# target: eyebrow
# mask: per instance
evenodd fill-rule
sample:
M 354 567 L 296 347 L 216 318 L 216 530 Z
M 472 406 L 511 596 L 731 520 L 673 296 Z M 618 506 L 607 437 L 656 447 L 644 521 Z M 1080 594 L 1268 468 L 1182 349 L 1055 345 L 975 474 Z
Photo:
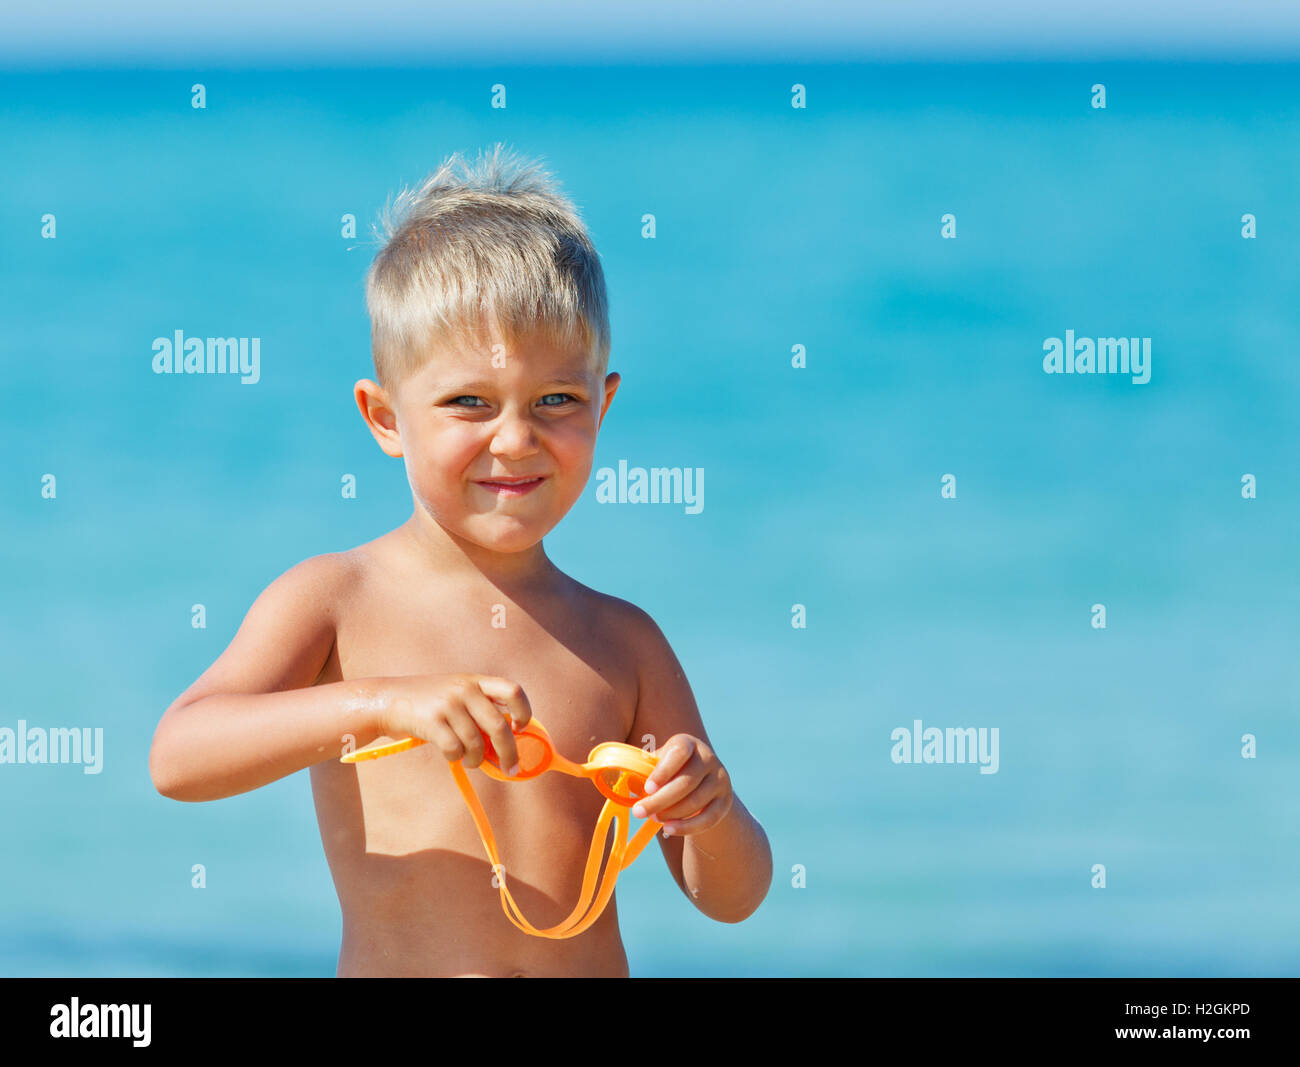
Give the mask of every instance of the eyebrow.
M 439 383 L 437 387 L 437 392 L 450 392 L 455 390 L 470 391 L 487 391 L 499 384 L 492 381 L 479 379 L 471 382 L 458 384 L 453 382 Z M 568 374 L 561 374 L 543 380 L 543 384 L 555 384 L 579 387 L 584 387 L 588 386 L 588 380 L 583 376 Z

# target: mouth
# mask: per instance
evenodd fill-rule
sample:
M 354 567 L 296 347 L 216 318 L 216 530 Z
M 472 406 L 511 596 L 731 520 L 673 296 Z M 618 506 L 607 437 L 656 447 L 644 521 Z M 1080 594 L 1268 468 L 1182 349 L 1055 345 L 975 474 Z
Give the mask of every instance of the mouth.
M 543 476 L 529 477 L 497 478 L 489 480 L 478 480 L 475 484 L 499 496 L 510 497 L 518 497 L 526 495 L 544 482 Z

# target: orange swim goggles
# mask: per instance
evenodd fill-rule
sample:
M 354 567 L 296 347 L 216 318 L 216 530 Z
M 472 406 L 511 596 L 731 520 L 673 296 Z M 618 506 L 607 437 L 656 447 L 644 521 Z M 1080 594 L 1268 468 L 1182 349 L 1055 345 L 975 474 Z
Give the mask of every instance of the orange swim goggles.
M 577 906 L 566 919 L 551 928 L 537 929 L 525 918 L 509 892 L 490 824 L 460 760 L 450 761 L 450 769 L 473 818 L 497 879 L 505 914 L 515 926 L 529 935 L 562 940 L 582 933 L 598 919 L 612 895 L 618 875 L 635 860 L 660 827 L 649 819 L 629 843 L 627 839 L 631 807 L 645 796 L 645 781 L 657 765 L 658 758 L 623 742 L 606 742 L 594 746 L 585 764 L 576 764 L 560 755 L 544 727 L 535 718 L 518 730 L 511 724 L 518 755 L 518 773 L 511 778 L 501 769 L 498 755 L 484 733 L 486 755 L 479 769 L 490 777 L 508 783 L 527 781 L 553 770 L 576 777 L 589 778 L 607 799 L 596 823 Z M 416 737 L 360 750 L 341 757 L 341 763 L 352 763 L 388 756 L 427 743 Z M 600 885 L 595 889 L 610 821 L 616 824 L 615 840 Z

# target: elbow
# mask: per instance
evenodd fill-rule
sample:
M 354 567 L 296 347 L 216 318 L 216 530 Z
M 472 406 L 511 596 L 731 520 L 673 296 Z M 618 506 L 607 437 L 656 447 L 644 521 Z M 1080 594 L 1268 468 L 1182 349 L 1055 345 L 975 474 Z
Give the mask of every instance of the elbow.
M 708 916 L 718 922 L 733 925 L 738 924 L 750 917 L 757 908 L 757 904 L 753 907 L 743 911 L 723 914 L 715 914 Z
M 713 910 L 704 912 L 709 918 L 717 922 L 733 925 L 741 923 L 750 917 L 757 909 L 766 895 L 766 891 L 751 903 L 733 906 L 726 910 Z
M 164 745 L 160 744 L 160 732 L 156 734 L 150 750 L 149 763 L 150 778 L 155 789 L 161 796 L 178 801 L 186 800 L 183 783 L 178 779 L 171 767 L 172 761 L 168 759 Z
M 739 922 L 748 918 L 758 909 L 769 893 L 773 878 L 774 869 L 770 849 L 764 849 L 766 863 L 758 870 L 754 885 L 754 894 L 750 903 L 733 918 L 726 921 Z
M 754 914 L 766 898 L 771 884 L 771 873 L 769 869 L 767 878 L 757 890 L 752 900 L 740 909 L 728 916 L 721 919 L 720 921 L 734 924 L 744 921 Z
M 151 781 L 156 791 L 162 796 L 171 799 L 177 799 L 175 785 L 167 775 L 161 761 L 157 755 L 156 745 L 150 754 L 149 766 Z
M 753 915 L 765 899 L 770 890 L 774 873 L 773 857 L 765 835 L 760 826 L 761 850 L 752 868 L 752 875 L 748 894 L 735 901 L 733 906 L 723 915 L 715 916 L 717 921 L 733 924 L 741 922 Z
M 754 914 L 765 899 L 770 889 L 773 875 L 770 855 L 765 869 L 757 872 L 748 895 L 728 901 L 724 907 L 699 908 L 705 915 L 714 921 L 734 925 L 744 921 Z M 697 890 L 695 903 L 698 909 L 700 905 Z

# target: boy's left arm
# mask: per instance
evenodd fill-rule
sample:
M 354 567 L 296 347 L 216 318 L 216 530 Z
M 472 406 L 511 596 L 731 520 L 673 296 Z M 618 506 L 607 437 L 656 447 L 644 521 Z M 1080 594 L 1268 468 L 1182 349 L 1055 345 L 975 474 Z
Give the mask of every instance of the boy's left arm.
M 641 746 L 649 734 L 660 762 L 647 782 L 648 795 L 631 810 L 635 817 L 649 817 L 664 824 L 664 831 L 657 835 L 667 863 L 678 885 L 700 912 L 719 922 L 736 923 L 753 914 L 768 892 L 772 877 L 772 856 L 765 832 L 733 792 L 731 779 L 709 741 L 689 683 L 666 638 L 648 614 L 636 609 L 635 637 L 639 684 L 638 703 L 629 742 Z

